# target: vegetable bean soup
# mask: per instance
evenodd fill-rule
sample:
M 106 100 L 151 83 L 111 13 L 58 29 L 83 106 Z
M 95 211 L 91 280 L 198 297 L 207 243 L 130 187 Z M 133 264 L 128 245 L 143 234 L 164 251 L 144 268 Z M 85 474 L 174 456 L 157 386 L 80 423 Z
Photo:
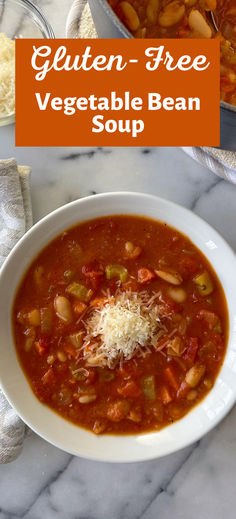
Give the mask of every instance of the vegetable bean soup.
M 143 217 L 117 215 L 84 222 L 64 232 L 46 246 L 28 269 L 17 292 L 13 309 L 13 324 L 16 348 L 20 362 L 32 389 L 39 400 L 70 421 L 96 433 L 128 434 L 161 429 L 179 419 L 204 398 L 212 387 L 222 364 L 226 350 L 228 327 L 228 313 L 223 290 L 215 273 L 204 256 L 187 237 L 163 223 Z
M 134 36 L 138 38 L 219 38 L 221 45 L 221 99 L 231 104 L 236 106 L 236 5 L 235 0 L 108 0 L 108 2 L 114 10 L 120 19 Z M 213 12 L 215 23 L 213 23 L 210 12 Z

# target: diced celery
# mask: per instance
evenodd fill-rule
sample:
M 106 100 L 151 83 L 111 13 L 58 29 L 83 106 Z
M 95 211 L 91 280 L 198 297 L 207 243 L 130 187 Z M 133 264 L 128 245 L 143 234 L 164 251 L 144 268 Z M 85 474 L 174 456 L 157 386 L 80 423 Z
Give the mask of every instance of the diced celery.
M 197 276 L 193 279 L 194 282 L 197 286 L 199 292 L 202 296 L 206 296 L 210 295 L 213 291 L 214 287 L 211 279 L 208 273 L 209 272 L 203 272 L 203 273 Z
M 52 327 L 52 320 L 53 316 L 52 309 L 51 307 L 45 307 L 40 309 L 40 316 L 41 332 L 44 334 L 50 334 Z
M 75 282 L 72 282 L 67 288 L 67 292 L 72 295 L 79 299 L 79 300 L 87 302 L 90 298 L 90 293 L 91 291 L 89 290 L 83 285 L 79 283 Z
M 155 383 L 155 379 L 154 376 L 151 375 L 151 376 L 144 377 L 142 381 L 142 389 L 144 397 L 150 400 L 154 400 L 156 397 Z
M 106 268 L 106 278 L 109 280 L 115 277 L 119 278 L 121 282 L 125 282 L 127 279 L 128 275 L 128 271 L 124 266 L 117 264 L 113 264 L 115 265 L 108 265 Z

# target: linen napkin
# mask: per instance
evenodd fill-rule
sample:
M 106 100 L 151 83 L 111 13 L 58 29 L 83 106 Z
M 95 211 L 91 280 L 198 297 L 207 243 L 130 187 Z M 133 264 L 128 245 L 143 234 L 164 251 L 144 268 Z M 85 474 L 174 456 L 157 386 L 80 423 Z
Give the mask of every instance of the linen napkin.
M 9 159 L 7 160 L 0 160 L 0 267 L 15 244 L 32 225 L 32 212 L 30 192 L 30 168 L 26 166 L 17 166 L 16 159 Z M 0 388 L 0 463 L 8 463 L 16 459 L 22 450 L 24 437 L 26 432 L 26 426 L 17 415 L 8 403 Z
M 205 147 L 183 147 L 182 149 L 190 156 L 195 160 L 212 171 L 219 176 L 224 179 L 236 184 L 236 152 L 228 151 L 220 149 Z

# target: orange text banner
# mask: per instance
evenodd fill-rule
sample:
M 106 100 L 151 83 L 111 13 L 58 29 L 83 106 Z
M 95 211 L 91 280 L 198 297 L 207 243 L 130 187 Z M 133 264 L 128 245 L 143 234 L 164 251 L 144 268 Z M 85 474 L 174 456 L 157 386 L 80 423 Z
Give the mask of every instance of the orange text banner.
M 31 40 L 17 39 L 16 44 L 16 146 L 216 146 L 220 144 L 219 42 L 215 40 L 142 40 L 134 39 L 104 40 L 100 39 L 56 40 Z

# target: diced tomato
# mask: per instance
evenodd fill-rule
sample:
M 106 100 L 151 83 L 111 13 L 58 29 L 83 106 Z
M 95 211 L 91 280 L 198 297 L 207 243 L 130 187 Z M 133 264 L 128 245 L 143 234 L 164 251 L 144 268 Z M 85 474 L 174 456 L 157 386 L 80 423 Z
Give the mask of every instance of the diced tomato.
M 76 314 L 81 315 L 87 307 L 88 306 L 84 303 L 79 301 L 80 302 L 78 302 L 73 305 L 73 309 Z
M 123 420 L 127 415 L 129 411 L 130 406 L 129 405 L 125 400 L 121 401 L 118 401 L 110 405 L 107 412 L 107 418 L 112 421 L 117 422 L 119 422 Z
M 234 91 L 235 89 L 235 83 L 231 81 L 230 80 L 229 78 L 225 77 L 221 77 L 220 85 L 221 87 L 221 91 L 225 93 L 230 93 Z
M 178 313 L 180 309 L 180 306 L 171 299 L 167 298 L 163 298 L 160 304 L 158 304 L 158 310 L 160 317 L 164 317 L 170 315 L 174 313 Z
M 49 368 L 47 372 L 43 375 L 42 380 L 43 384 L 47 384 L 50 385 L 54 383 L 55 381 L 55 377 L 54 372 L 52 368 Z
M 219 317 L 213 312 L 205 309 L 201 309 L 197 314 L 196 317 L 206 325 L 208 325 L 207 326 L 209 330 L 213 330 L 216 325 L 217 325 L 219 321 Z
M 178 263 L 178 267 L 181 273 L 184 278 L 191 276 L 196 273 L 199 267 L 199 262 L 190 255 L 189 254 L 185 254 L 181 256 Z
M 142 284 L 146 283 L 154 278 L 155 278 L 155 276 L 154 272 L 146 268 L 140 268 L 138 271 L 138 283 Z
M 106 421 L 102 420 L 95 420 L 93 427 L 93 432 L 96 434 L 101 434 L 106 428 Z
M 178 380 L 177 375 L 172 367 L 169 367 L 164 370 L 164 375 L 166 379 L 173 388 L 174 389 L 177 391 L 179 387 L 179 383 Z
M 199 352 L 199 355 L 202 360 L 211 359 L 211 363 L 213 364 L 213 362 L 218 362 L 222 354 L 222 349 L 224 346 L 224 340 L 223 336 L 217 333 L 211 333 L 209 336 L 209 340 L 206 341 L 201 348 Z
M 82 270 L 83 275 L 84 275 L 93 289 L 97 289 L 99 286 L 101 281 L 104 274 L 104 270 L 103 266 L 98 263 L 97 260 L 86 265 L 83 265 Z
M 195 362 L 196 357 L 199 346 L 198 338 L 194 337 L 190 337 L 189 340 L 189 344 L 187 347 L 187 348 L 181 358 L 188 364 L 191 365 Z
M 142 418 L 142 413 L 140 408 L 136 408 L 138 409 L 131 409 L 127 417 L 128 419 L 129 420 L 135 423 L 137 423 L 141 422 Z
M 45 337 L 46 338 L 42 337 L 44 338 L 39 338 L 34 344 L 36 349 L 40 356 L 42 356 L 47 353 L 48 350 L 50 345 L 50 341 Z
M 178 390 L 177 395 L 177 399 L 179 399 L 184 398 L 187 394 L 190 388 L 190 387 L 185 380 L 181 383 L 181 384 Z
M 161 398 L 164 405 L 166 405 L 172 402 L 173 398 L 169 390 L 166 386 L 162 386 L 161 389 Z
M 133 381 L 128 381 L 126 384 L 121 386 L 117 388 L 117 392 L 121 395 L 125 397 L 128 397 L 135 398 L 141 395 L 141 390 L 137 384 Z

